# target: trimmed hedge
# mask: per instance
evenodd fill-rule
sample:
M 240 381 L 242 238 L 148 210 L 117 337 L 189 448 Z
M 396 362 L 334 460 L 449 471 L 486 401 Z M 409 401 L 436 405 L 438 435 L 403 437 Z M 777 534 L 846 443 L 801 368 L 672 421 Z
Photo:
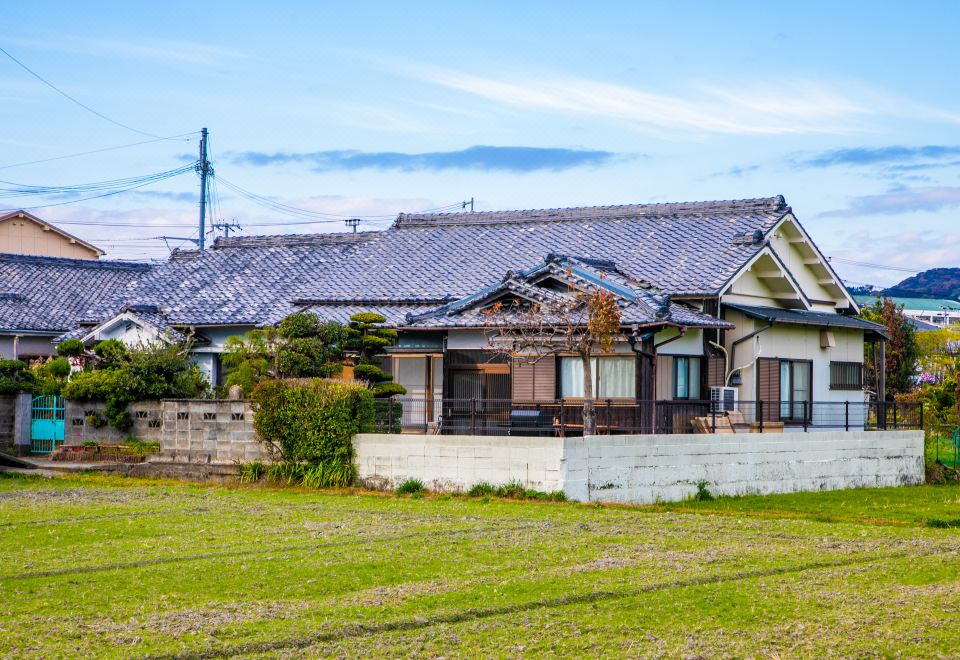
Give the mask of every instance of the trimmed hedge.
M 314 379 L 303 381 L 270 380 L 257 384 L 251 396 L 258 407 L 254 417 L 254 427 L 260 441 L 269 445 L 282 461 L 289 463 L 304 463 L 315 466 L 323 464 L 328 469 L 353 467 L 354 450 L 352 441 L 354 434 L 370 430 L 374 420 L 373 396 L 367 388 L 354 383 Z

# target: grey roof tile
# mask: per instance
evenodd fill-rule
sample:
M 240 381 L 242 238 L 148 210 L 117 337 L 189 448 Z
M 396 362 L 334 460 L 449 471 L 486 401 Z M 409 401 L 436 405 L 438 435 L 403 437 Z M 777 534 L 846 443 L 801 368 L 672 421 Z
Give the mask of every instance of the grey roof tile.
M 781 197 L 750 200 L 428 215 L 401 214 L 392 228 L 377 232 L 218 238 L 211 250 L 177 252 L 168 261 L 155 266 L 93 262 L 89 272 L 78 267 L 70 271 L 85 273 L 61 287 L 67 267 L 7 261 L 0 262 L 1 292 L 25 294 L 25 303 L 0 299 L 0 328 L 23 324 L 65 331 L 74 328 L 79 320 L 102 320 L 115 314 L 124 304 L 157 305 L 170 325 L 270 325 L 304 306 L 294 300 L 336 301 L 348 308 L 393 304 L 435 306 L 441 301 L 464 297 L 501 278 L 507 270 L 526 267 L 553 252 L 615 261 L 620 272 L 648 281 L 670 294 L 712 295 L 718 293 L 727 280 L 763 247 L 749 238 L 758 230 L 765 235 L 790 209 Z M 340 314 L 327 308 L 323 314 Z

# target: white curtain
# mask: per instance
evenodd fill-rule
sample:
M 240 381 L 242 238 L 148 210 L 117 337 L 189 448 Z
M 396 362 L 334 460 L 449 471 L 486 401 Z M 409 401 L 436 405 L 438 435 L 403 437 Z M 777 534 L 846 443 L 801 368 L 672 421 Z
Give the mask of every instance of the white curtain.
M 584 395 L 583 378 L 583 367 L 581 358 L 577 357 L 564 357 L 560 359 L 560 391 L 561 397 L 568 398 L 582 398 Z
M 597 398 L 634 398 L 636 391 L 635 368 L 635 361 L 633 357 L 604 357 L 599 359 L 594 363 L 599 365 L 595 376 L 600 381 L 596 393 Z

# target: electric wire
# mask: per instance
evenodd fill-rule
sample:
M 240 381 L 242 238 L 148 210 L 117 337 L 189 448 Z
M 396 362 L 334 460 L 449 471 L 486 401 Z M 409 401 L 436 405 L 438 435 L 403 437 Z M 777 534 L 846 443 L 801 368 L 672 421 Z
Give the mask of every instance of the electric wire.
M 159 139 L 166 139 L 161 136 L 141 130 L 115 120 L 101 113 L 73 97 L 57 87 L 4 49 L 0 46 L 0 52 L 39 81 L 65 98 L 96 116 L 114 125 L 144 136 Z
M 111 182 L 115 185 L 111 188 L 101 185 L 108 182 L 98 182 L 94 184 L 84 184 L 92 187 L 76 186 L 56 187 L 36 187 L 43 188 L 43 192 L 35 192 L 23 193 L 30 195 L 48 195 L 61 193 L 77 194 L 107 189 L 107 192 L 65 201 L 47 204 L 17 207 L 22 210 L 29 210 L 67 205 L 116 195 L 147 186 L 162 180 L 172 178 L 193 170 L 193 166 L 191 165 L 161 173 Z M 13 196 L 19 195 L 6 195 L 0 189 L 0 197 Z M 17 208 L 13 208 L 0 211 L 5 212 L 17 210 Z
M 154 139 L 99 149 L 42 159 L 16 163 L 0 166 L 0 170 L 13 168 L 62 160 L 96 154 L 154 143 L 163 141 L 176 140 L 198 134 L 199 130 L 187 133 Z
M 838 257 L 831 257 L 827 260 L 831 262 L 836 262 L 854 266 L 882 270 L 887 270 L 912 273 L 917 273 L 922 269 L 894 266 L 859 261 Z

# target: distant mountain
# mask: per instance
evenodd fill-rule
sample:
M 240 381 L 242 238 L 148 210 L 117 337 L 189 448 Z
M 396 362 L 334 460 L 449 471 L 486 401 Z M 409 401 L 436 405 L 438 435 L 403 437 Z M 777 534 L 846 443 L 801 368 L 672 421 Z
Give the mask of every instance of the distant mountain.
M 884 290 L 883 294 L 890 296 L 903 297 L 932 298 L 949 299 L 960 300 L 960 268 L 934 268 L 910 277 L 891 287 Z

